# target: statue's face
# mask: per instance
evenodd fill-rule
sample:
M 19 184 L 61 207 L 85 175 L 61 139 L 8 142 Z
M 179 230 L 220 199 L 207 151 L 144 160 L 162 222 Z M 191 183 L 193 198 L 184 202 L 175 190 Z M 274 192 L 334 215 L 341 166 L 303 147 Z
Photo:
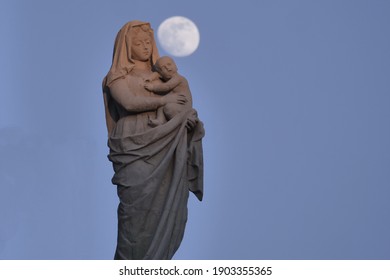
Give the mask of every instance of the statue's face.
M 158 65 L 158 70 L 159 74 L 164 78 L 162 79 L 168 80 L 172 78 L 172 75 L 176 73 L 177 72 L 177 68 L 175 63 L 172 59 L 165 57 L 164 58 L 160 58 Z
M 142 61 L 147 61 L 151 57 L 152 51 L 152 44 L 151 39 L 149 34 L 145 32 L 140 32 L 133 38 L 131 48 L 131 55 L 132 59 Z

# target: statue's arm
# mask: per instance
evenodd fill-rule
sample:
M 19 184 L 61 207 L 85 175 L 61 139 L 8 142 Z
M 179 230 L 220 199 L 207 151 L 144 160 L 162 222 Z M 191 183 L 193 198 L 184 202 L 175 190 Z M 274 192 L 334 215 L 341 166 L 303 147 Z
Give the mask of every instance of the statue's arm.
M 110 91 L 111 95 L 117 103 L 118 103 L 129 112 L 142 112 L 154 110 L 166 104 L 166 100 L 162 97 L 158 96 L 135 96 L 128 87 L 124 79 L 119 79 L 113 83 L 110 87 Z
M 168 92 L 172 90 L 178 86 L 181 82 L 181 80 L 178 76 L 174 76 L 169 80 L 165 82 L 161 83 L 162 82 L 153 82 L 152 84 L 151 91 L 158 93 L 163 93 Z

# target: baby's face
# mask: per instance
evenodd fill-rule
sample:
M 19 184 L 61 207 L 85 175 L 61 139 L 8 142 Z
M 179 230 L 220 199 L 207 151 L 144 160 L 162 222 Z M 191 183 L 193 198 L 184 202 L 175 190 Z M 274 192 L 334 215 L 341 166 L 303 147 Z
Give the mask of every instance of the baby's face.
M 177 67 L 174 61 L 171 59 L 167 57 L 163 57 L 165 58 L 161 58 L 158 62 L 158 71 L 164 80 L 168 80 L 171 79 L 174 74 L 177 73 Z

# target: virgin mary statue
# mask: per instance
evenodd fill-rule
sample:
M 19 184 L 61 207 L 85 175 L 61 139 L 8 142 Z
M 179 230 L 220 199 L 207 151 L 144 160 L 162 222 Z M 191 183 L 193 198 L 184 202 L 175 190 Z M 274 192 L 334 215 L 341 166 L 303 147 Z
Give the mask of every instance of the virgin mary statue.
M 131 21 L 124 25 L 117 34 L 114 47 L 112 66 L 103 81 L 103 92 L 108 133 L 109 159 L 113 163 L 114 174 L 111 182 L 116 185 L 119 199 L 118 214 L 118 233 L 115 259 L 171 259 L 182 241 L 187 219 L 187 203 L 190 190 L 201 201 L 203 196 L 203 163 L 202 140 L 204 133 L 203 124 L 198 118 L 195 110 L 191 108 L 183 111 L 170 120 L 156 127 L 148 125 L 149 119 L 155 119 L 158 108 L 168 103 L 185 104 L 188 100 L 182 95 L 157 95 L 144 89 L 144 82 L 152 73 L 152 67 L 159 55 L 156 46 L 153 33 L 149 23 L 138 21 Z

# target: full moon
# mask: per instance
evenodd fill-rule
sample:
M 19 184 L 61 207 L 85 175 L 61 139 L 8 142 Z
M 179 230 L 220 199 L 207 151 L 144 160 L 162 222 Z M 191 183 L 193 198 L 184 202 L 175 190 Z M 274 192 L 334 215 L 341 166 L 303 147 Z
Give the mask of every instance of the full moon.
M 176 17 L 171 17 L 162 22 L 158 28 L 157 36 L 160 43 L 163 49 L 170 54 L 177 57 L 182 57 L 190 55 L 198 48 L 200 37 L 199 31 L 196 25 L 192 21 L 187 18 L 180 16 L 174 16 Z

